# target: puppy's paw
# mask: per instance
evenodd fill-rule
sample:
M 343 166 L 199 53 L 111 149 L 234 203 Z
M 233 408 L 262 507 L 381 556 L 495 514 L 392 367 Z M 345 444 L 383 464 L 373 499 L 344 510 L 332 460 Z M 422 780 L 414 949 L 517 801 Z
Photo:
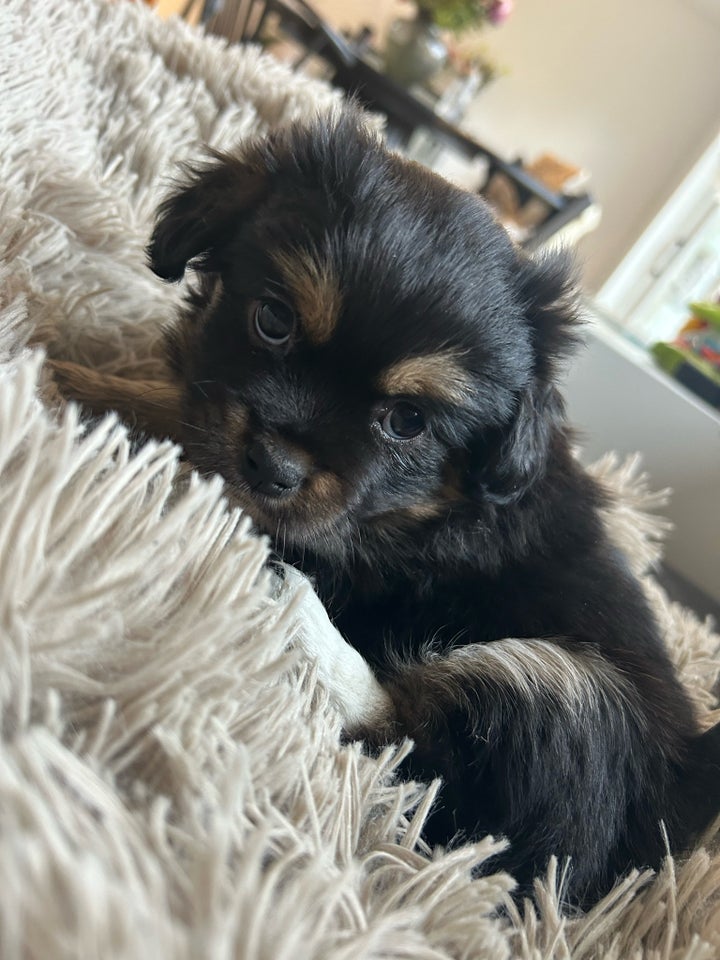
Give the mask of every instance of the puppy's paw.
M 392 701 L 358 651 L 348 644 L 331 622 L 323 605 L 307 578 L 296 569 L 286 565 L 281 595 L 286 602 L 293 604 L 298 618 L 296 641 L 317 668 L 318 679 L 327 690 L 333 703 L 342 716 L 344 729 L 348 731 L 389 721 L 392 714 Z
M 46 364 L 62 397 L 80 404 L 93 414 L 100 415 L 113 411 L 127 424 L 159 439 L 169 438 L 182 443 L 181 415 L 182 403 L 182 391 L 180 385 L 171 381 L 135 380 L 101 372 L 69 361 L 47 360 Z
M 89 368 L 73 362 L 47 359 L 45 363 L 45 367 L 61 395 L 65 399 L 89 405 L 96 400 L 99 392 L 99 375 Z

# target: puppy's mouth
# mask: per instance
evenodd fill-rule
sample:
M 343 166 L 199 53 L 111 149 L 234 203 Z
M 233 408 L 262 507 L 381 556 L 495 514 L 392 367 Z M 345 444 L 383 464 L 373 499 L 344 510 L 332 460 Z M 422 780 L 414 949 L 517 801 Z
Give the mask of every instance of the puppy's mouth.
M 224 477 L 231 497 L 251 516 L 257 529 L 274 539 L 298 546 L 309 546 L 317 538 L 323 539 L 346 518 L 349 508 L 347 483 L 332 470 L 317 463 L 307 451 L 271 430 L 252 425 L 248 411 L 239 405 L 229 409 L 210 404 L 188 411 L 186 450 L 191 461 L 204 473 L 215 472 Z
M 341 523 L 347 512 L 343 481 L 335 474 L 292 458 L 268 457 L 267 448 L 255 440 L 242 450 L 237 476 L 229 481 L 237 499 L 253 519 L 259 530 L 275 538 L 297 546 L 311 545 L 317 538 L 324 537 Z

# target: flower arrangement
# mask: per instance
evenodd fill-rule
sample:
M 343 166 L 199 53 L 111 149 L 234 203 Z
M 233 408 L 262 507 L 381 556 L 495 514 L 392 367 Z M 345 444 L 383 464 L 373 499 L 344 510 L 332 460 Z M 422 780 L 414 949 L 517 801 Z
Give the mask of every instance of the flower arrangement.
M 513 0 L 417 0 L 417 5 L 420 16 L 431 21 L 439 28 L 457 33 L 485 24 L 500 25 L 508 19 L 513 9 Z

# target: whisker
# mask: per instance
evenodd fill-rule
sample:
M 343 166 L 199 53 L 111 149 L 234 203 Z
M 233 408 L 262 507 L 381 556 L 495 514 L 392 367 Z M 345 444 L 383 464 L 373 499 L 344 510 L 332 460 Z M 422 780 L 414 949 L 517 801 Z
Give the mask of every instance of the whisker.
M 282 284 L 275 280 L 269 278 L 265 278 L 265 283 L 267 287 L 271 292 L 274 290 L 284 294 L 284 288 Z
M 207 394 L 202 388 L 202 384 L 214 384 L 218 382 L 214 380 L 203 380 L 201 381 L 193 381 L 191 385 L 198 388 L 199 391 L 206 400 L 209 400 L 209 396 Z
M 192 429 L 200 433 L 207 433 L 206 429 L 196 424 L 181 420 L 177 420 L 177 424 Z

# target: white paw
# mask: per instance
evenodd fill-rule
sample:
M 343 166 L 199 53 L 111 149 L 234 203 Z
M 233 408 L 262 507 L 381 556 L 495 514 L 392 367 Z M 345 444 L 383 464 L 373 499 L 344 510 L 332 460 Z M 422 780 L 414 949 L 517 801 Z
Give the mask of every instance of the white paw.
M 285 565 L 281 598 L 294 605 L 298 618 L 296 640 L 311 661 L 317 665 L 318 679 L 327 690 L 334 704 L 342 715 L 345 729 L 389 719 L 392 713 L 392 703 L 389 696 L 376 679 L 368 664 L 356 650 L 346 642 L 330 620 L 324 606 L 306 577 L 295 568 Z

